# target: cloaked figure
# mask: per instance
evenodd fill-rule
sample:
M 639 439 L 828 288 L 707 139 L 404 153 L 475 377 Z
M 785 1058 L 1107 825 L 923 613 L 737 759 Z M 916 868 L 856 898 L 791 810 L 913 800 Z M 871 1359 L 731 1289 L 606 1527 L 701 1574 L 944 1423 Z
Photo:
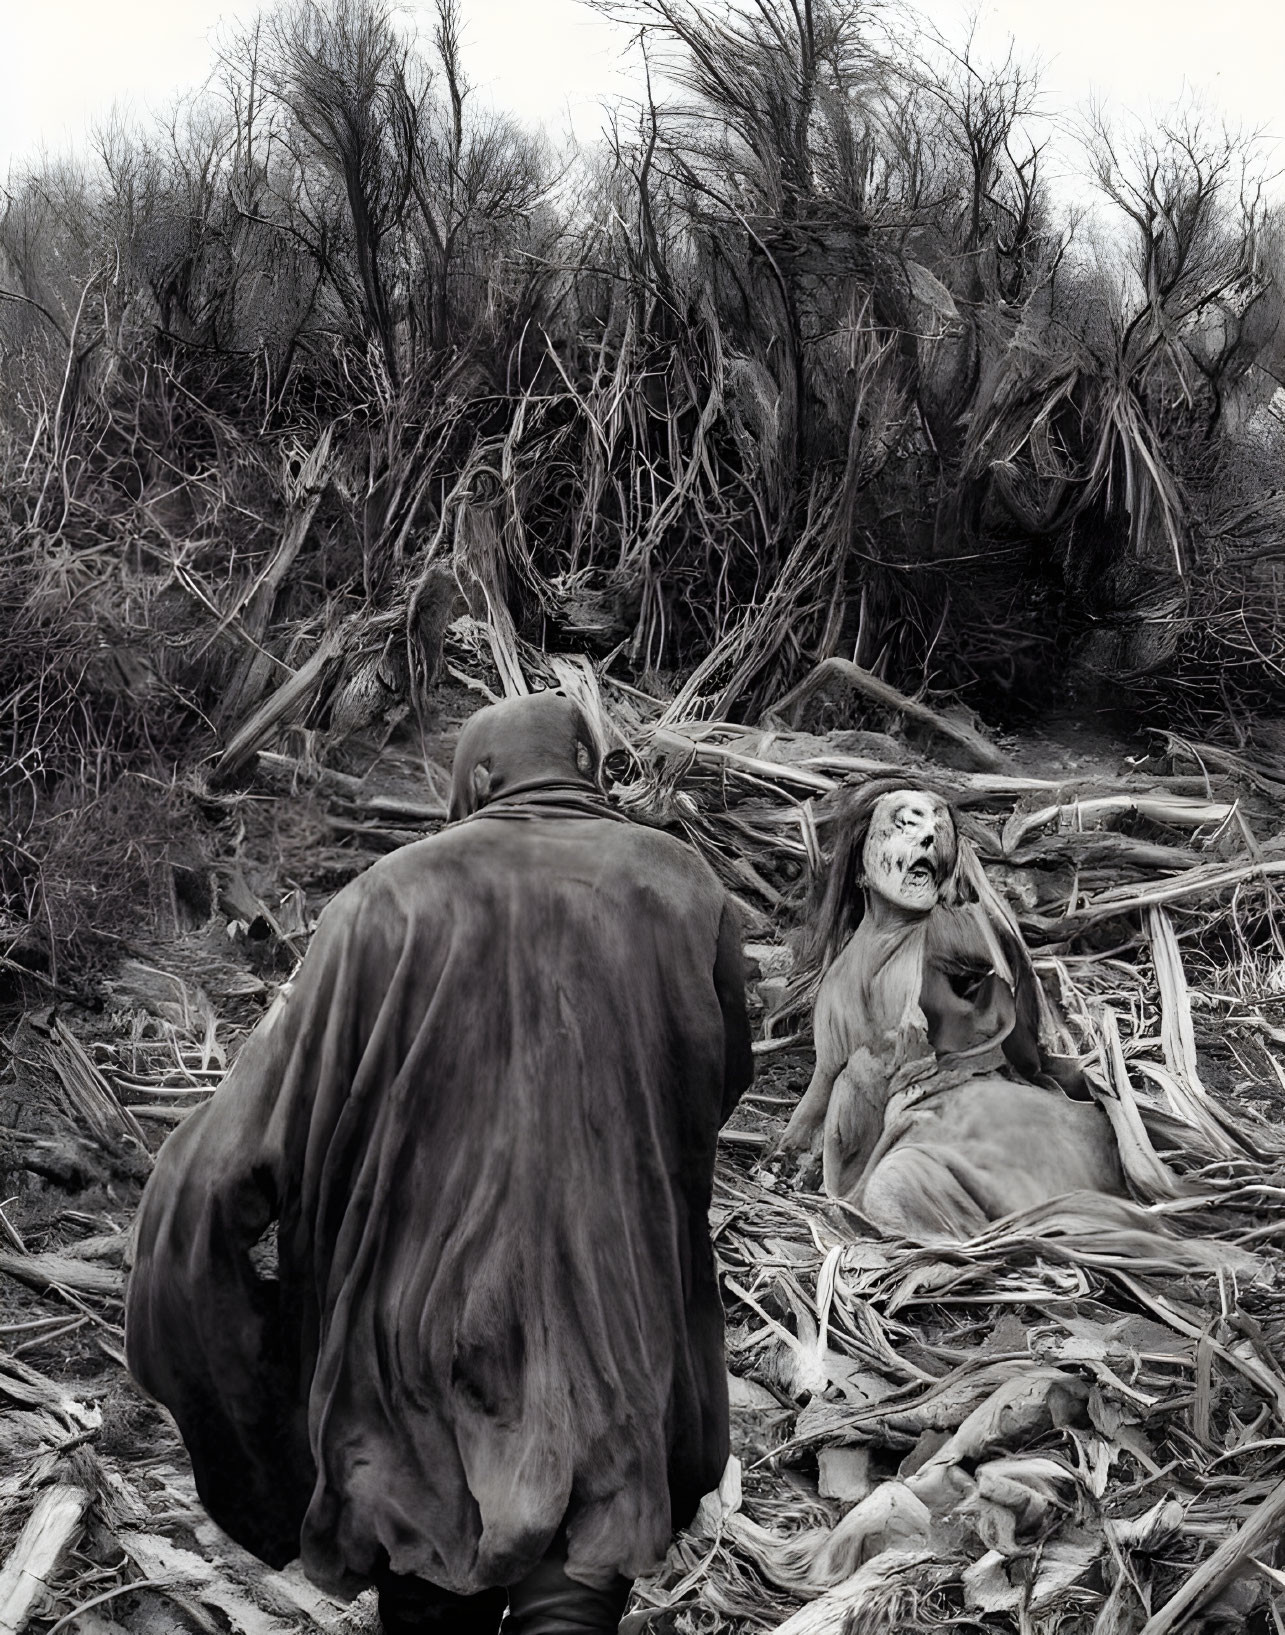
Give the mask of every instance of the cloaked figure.
M 329 903 L 285 1004 L 247 1040 L 226 1083 L 165 1142 L 141 1204 L 126 1316 L 127 1360 L 141 1385 L 170 1409 L 188 1447 L 203 1504 L 232 1537 L 275 1567 L 299 1556 L 314 1582 L 344 1592 L 377 1583 L 386 1631 L 496 1630 L 507 1602 L 511 1635 L 615 1629 L 632 1578 L 652 1568 L 721 1474 L 729 1451 L 722 1317 L 707 1219 L 718 1130 L 751 1078 L 737 915 L 708 866 L 682 841 L 621 819 L 601 795 L 597 756 L 578 707 L 548 693 L 483 709 L 466 724 L 457 746 L 449 827 L 382 859 Z M 276 1223 L 277 1273 L 260 1276 L 252 1249 Z
M 960 847 L 950 806 L 934 792 L 883 782 L 868 784 L 839 815 L 839 837 L 814 928 L 811 959 L 825 967 L 814 1008 L 815 1072 L 780 1141 L 784 1152 L 820 1152 L 825 1189 L 885 1229 L 913 1237 L 970 1237 L 996 1219 L 1076 1191 L 1123 1195 L 1124 1180 L 1115 1136 L 1071 1061 L 1041 1051 L 1037 979 L 1019 937 L 980 903 L 961 901 Z

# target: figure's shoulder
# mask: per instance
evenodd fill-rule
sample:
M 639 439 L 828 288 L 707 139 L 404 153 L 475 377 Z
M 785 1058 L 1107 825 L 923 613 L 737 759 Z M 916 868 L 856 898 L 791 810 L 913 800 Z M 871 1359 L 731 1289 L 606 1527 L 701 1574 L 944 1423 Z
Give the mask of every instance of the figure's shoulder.
M 377 861 L 340 893 L 336 900 L 351 893 L 355 902 L 420 884 L 429 889 L 434 881 L 457 881 L 474 867 L 490 868 L 506 853 L 520 860 L 551 839 L 627 869 L 721 889 L 712 869 L 692 844 L 662 830 L 647 825 L 610 819 L 579 818 L 569 821 L 554 819 L 486 822 L 472 820 L 454 824 L 435 835 L 404 846 Z
M 358 914 L 389 905 L 425 907 L 446 895 L 549 865 L 556 857 L 569 858 L 563 847 L 591 862 L 599 876 L 611 875 L 621 884 L 665 900 L 721 908 L 728 895 L 711 867 L 692 844 L 658 828 L 606 818 L 594 819 L 486 822 L 465 821 L 387 854 L 349 884 L 331 903 L 335 914 Z M 555 853 L 547 850 L 550 841 L 556 842 Z
M 673 882 L 679 889 L 696 891 L 723 899 L 726 894 L 712 867 L 691 843 L 667 831 L 640 823 L 629 822 L 604 825 L 613 832 L 607 839 L 616 854 L 648 876 Z
M 694 845 L 669 831 L 649 824 L 633 821 L 621 822 L 609 821 L 604 824 L 604 832 L 610 830 L 613 844 L 642 856 L 649 856 L 669 862 L 676 868 L 708 869 L 707 864 Z
M 343 887 L 331 900 L 326 912 L 329 918 L 354 920 L 370 910 L 404 902 L 416 892 L 431 892 L 436 882 L 445 880 L 459 860 L 459 849 L 447 843 L 452 831 L 443 832 L 403 846 L 379 859 Z
M 938 905 L 930 914 L 928 928 L 929 955 L 961 957 L 972 955 L 987 957 L 993 932 L 988 935 L 989 928 L 984 909 L 978 903 L 971 902 L 955 905 Z

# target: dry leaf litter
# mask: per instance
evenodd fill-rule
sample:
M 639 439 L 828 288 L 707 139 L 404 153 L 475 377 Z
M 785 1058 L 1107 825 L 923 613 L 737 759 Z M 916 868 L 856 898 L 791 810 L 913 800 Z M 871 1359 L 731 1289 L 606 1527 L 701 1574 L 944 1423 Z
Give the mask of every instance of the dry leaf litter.
M 614 758 L 621 802 L 693 840 L 744 906 L 758 1033 L 759 1078 L 723 1138 L 712 1221 L 726 1299 L 734 1459 L 657 1576 L 639 1585 L 624 1630 L 679 1635 L 776 1630 L 803 1635 L 970 1629 L 1037 1635 L 1164 1635 L 1173 1630 L 1285 1630 L 1285 1565 L 1276 1562 L 1285 1509 L 1285 1317 L 1280 1304 L 1285 1092 L 1285 952 L 1275 898 L 1285 882 L 1285 771 L 1166 735 L 1131 763 L 1102 748 L 1077 767 L 1066 750 L 997 745 L 969 724 L 866 688 L 927 750 L 879 732 L 800 730 L 825 676 L 756 729 L 699 719 L 700 699 L 655 700 L 581 661 L 551 660 L 464 627 L 453 724 L 370 755 L 364 772 L 337 770 L 314 735 L 297 755 L 260 741 L 250 793 L 212 795 L 237 833 L 232 860 L 211 879 L 211 913 L 161 945 L 129 944 L 96 1014 L 59 1003 L 25 1012 L 11 1033 L 0 1100 L 0 1425 L 0 1635 L 347 1632 L 378 1629 L 370 1595 L 343 1607 L 292 1570 L 269 1572 L 204 1518 L 174 1429 L 123 1373 L 121 1318 L 130 1215 L 159 1140 L 215 1089 L 239 1042 L 288 978 L 321 902 L 378 853 L 440 827 L 454 725 L 491 689 L 558 683 L 584 696 Z M 821 863 L 843 783 L 908 770 L 932 775 L 957 803 L 991 889 L 1020 929 L 1117 1132 L 1135 1203 L 1066 1201 L 997 1223 L 971 1243 L 890 1242 L 764 1160 L 810 1070 L 806 1009 L 783 1007 L 807 874 Z

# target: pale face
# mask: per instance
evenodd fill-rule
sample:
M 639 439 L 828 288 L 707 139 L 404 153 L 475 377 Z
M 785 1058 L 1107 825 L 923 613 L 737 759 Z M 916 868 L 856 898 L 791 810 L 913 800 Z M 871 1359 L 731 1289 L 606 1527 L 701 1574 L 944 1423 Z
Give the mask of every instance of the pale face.
M 861 858 L 867 890 L 899 911 L 925 915 L 939 902 L 943 887 L 955 863 L 957 848 L 955 830 L 948 806 L 934 795 L 916 790 L 897 790 L 882 796 L 876 805 Z

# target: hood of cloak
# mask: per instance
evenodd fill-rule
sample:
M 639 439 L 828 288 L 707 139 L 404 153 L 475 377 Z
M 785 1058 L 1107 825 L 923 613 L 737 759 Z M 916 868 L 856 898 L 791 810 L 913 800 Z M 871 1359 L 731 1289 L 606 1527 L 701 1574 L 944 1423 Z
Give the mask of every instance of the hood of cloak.
M 600 783 L 601 756 L 581 707 L 561 693 L 549 691 L 491 704 L 475 713 L 460 732 L 453 765 L 449 820 L 455 822 L 482 814 L 493 817 L 549 815 L 560 809 L 567 815 L 617 816 L 607 805 Z

